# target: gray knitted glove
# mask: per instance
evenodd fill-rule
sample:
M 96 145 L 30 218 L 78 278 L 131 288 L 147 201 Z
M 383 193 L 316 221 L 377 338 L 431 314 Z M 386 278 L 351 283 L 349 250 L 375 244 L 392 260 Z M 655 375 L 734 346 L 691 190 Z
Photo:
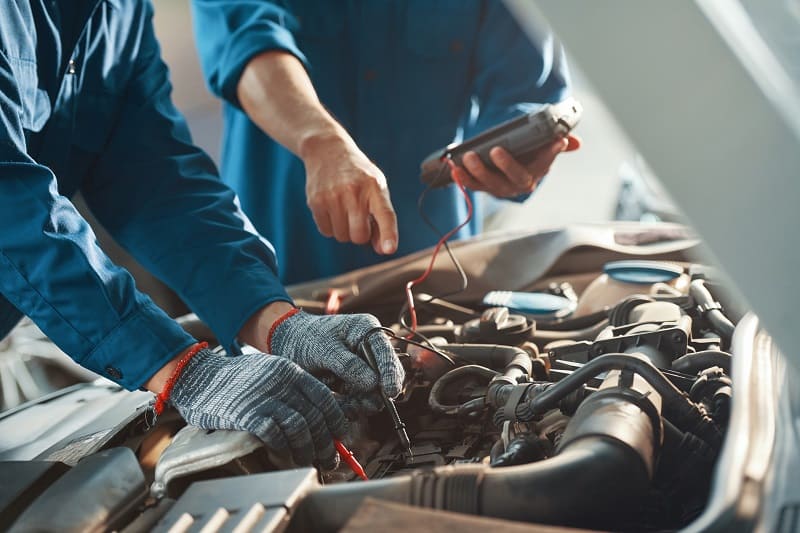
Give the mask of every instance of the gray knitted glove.
M 361 414 L 370 415 L 377 413 L 384 407 L 382 397 L 374 390 L 366 393 L 354 392 L 351 390 L 342 390 L 340 393 L 334 392 L 334 396 L 346 417 L 351 420 L 356 420 Z M 329 388 L 335 391 L 341 389 L 341 380 L 331 373 L 319 374 L 318 379 Z M 346 389 L 350 387 L 342 387 Z
M 378 386 L 378 378 L 367 363 L 357 353 L 359 344 L 367 333 L 380 324 L 374 316 L 366 314 L 323 316 L 311 315 L 301 311 L 286 319 L 275 327 L 268 342 L 271 353 L 289 358 L 313 375 L 328 370 L 345 382 L 349 389 L 355 393 L 376 390 Z M 405 374 L 401 364 L 386 336 L 378 332 L 371 334 L 367 342 L 371 345 L 380 375 L 380 383 L 389 397 L 396 397 L 401 391 Z
M 324 469 L 335 469 L 337 457 L 331 437 L 341 439 L 345 434 L 345 418 L 331 391 L 316 379 L 286 358 L 260 354 L 229 357 L 202 350 L 189 360 L 172 389 L 170 401 L 188 423 L 206 429 L 243 430 L 255 435 L 271 448 L 277 451 L 289 450 L 297 465 L 310 465 L 316 458 Z

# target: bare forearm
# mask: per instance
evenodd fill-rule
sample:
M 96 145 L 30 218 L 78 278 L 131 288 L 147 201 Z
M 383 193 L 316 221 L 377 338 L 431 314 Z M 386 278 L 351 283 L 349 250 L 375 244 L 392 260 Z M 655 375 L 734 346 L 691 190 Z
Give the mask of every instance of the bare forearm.
M 245 68 L 237 88 L 237 94 L 242 107 L 253 122 L 266 133 L 295 154 L 304 159 L 307 152 L 322 141 L 352 142 L 348 134 L 322 105 L 302 63 L 292 54 L 282 51 L 268 51 L 253 58 Z
M 396 251 L 398 242 L 396 216 L 390 200 L 386 179 L 381 171 L 359 148 L 347 132 L 327 111 L 320 101 L 308 75 L 300 61 L 294 55 L 281 51 L 269 51 L 254 57 L 245 68 L 237 87 L 237 94 L 244 111 L 258 127 L 301 159 L 305 167 L 307 204 L 321 233 L 328 237 L 335 237 L 338 241 L 365 244 L 370 242 L 377 253 L 390 254 Z

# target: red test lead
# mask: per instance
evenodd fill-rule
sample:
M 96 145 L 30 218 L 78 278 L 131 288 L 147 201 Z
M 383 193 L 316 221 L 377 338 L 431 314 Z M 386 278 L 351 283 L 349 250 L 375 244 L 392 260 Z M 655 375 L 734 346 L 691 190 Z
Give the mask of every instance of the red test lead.
M 409 330 L 408 340 L 413 337 L 418 325 L 414 299 L 412 291 L 413 287 L 426 280 L 433 270 L 436 259 L 441 247 L 453 236 L 470 222 L 473 216 L 473 205 L 466 188 L 454 172 L 456 166 L 452 159 L 447 155 L 440 158 L 449 166 L 452 179 L 462 194 L 467 207 L 467 216 L 460 224 L 441 237 L 437 243 L 432 253 L 430 262 L 427 268 L 423 274 L 417 278 L 407 283 L 405 288 L 411 324 Z
M 348 450 L 342 442 L 336 439 L 333 440 L 336 449 L 344 462 L 348 465 L 351 470 L 363 480 L 365 481 L 369 479 L 363 468 L 350 450 Z

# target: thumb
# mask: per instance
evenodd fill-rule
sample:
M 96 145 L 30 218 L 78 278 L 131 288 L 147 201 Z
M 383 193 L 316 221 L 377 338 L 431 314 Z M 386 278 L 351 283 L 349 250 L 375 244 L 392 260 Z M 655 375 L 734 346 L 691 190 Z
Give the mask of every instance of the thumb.
M 383 389 L 389 397 L 393 398 L 399 395 L 401 391 L 405 374 L 402 364 L 396 355 L 392 346 L 382 335 L 371 338 L 368 342 L 375 356 L 375 360 L 380 374 L 381 384 Z

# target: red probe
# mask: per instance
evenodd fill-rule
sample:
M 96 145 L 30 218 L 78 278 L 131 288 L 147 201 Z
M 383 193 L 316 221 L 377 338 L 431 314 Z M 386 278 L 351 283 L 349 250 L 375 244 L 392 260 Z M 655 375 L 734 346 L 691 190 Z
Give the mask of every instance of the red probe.
M 336 449 L 344 462 L 348 465 L 351 470 L 363 480 L 367 480 L 369 479 L 363 468 L 350 450 L 349 451 L 341 441 L 334 439 L 333 441 Z

